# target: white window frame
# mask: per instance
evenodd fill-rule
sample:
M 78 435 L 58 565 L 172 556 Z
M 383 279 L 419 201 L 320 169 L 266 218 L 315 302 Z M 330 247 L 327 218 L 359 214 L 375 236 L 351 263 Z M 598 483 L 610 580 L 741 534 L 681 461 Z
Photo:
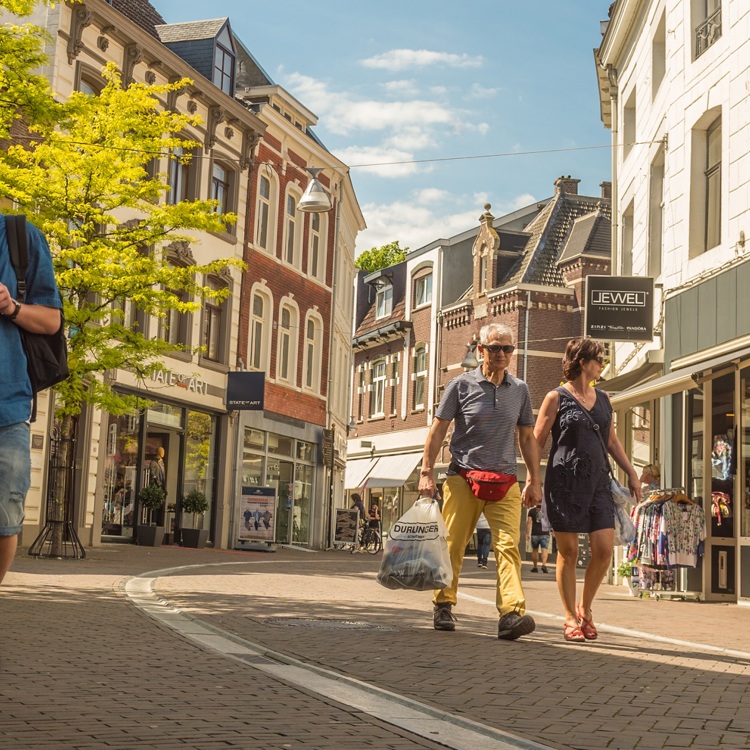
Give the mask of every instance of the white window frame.
M 414 294 L 413 309 L 431 304 L 432 300 L 432 272 L 417 276 L 414 280 Z
M 272 175 L 260 172 L 257 185 L 257 198 L 255 244 L 260 249 L 270 254 L 274 254 L 275 240 L 276 214 L 275 210 L 277 190 L 277 184 Z M 269 187 L 269 193 L 267 197 L 262 196 L 261 189 L 262 180 L 267 180 Z M 265 221 L 265 244 L 261 241 Z
M 249 317 L 250 321 L 248 341 L 248 361 L 247 365 L 249 370 L 269 372 L 270 366 L 270 338 L 273 315 L 273 297 L 267 287 L 257 284 L 251 289 Z M 256 295 L 262 299 L 264 304 L 262 315 L 258 315 L 255 310 L 255 303 Z
M 300 196 L 291 190 L 286 193 L 284 205 L 284 240 L 282 248 L 282 258 L 283 262 L 298 269 L 300 268 L 300 253 L 302 229 L 302 223 L 300 213 L 298 207 Z M 291 201 L 293 201 L 294 211 L 290 213 Z
M 385 390 L 387 378 L 387 364 L 385 359 L 380 359 L 372 363 L 372 374 L 370 400 L 370 417 L 384 417 L 385 413 L 384 409 L 385 405 Z
M 425 344 L 419 344 L 414 351 L 414 374 L 413 407 L 414 410 L 425 410 L 427 377 L 428 373 L 428 363 L 427 348 Z M 417 400 L 417 390 L 420 383 L 422 392 L 421 402 Z M 423 366 L 420 370 L 420 364 Z
M 327 223 L 326 216 L 321 213 L 312 213 L 310 216 L 308 248 L 308 275 L 321 281 L 325 280 L 327 243 L 326 244 L 327 228 Z M 313 260 L 317 254 L 317 264 L 314 265 Z M 319 225 L 315 227 L 316 222 Z
M 299 312 L 297 306 L 288 298 L 282 298 L 280 305 L 278 321 L 276 375 L 278 381 L 296 385 L 297 380 L 297 369 L 299 334 Z M 283 374 L 282 367 L 285 346 L 287 350 L 286 355 L 287 363 L 287 373 Z M 285 328 L 283 324 L 285 311 L 289 314 L 289 329 Z
M 376 293 L 376 319 L 386 318 L 392 314 L 393 306 L 393 285 L 389 282 L 385 282 L 378 286 Z
M 321 380 L 323 329 L 323 321 L 319 315 L 309 311 L 305 318 L 304 337 L 304 344 L 302 386 L 304 390 L 320 393 Z M 312 337 L 310 333 L 310 326 L 312 326 Z

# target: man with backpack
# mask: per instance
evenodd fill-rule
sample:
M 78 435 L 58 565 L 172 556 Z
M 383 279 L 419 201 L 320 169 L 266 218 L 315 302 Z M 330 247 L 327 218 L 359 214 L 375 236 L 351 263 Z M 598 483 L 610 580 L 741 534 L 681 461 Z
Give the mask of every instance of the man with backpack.
M 58 331 L 62 323 L 60 296 L 56 285 L 50 251 L 44 235 L 32 225 L 27 225 L 28 251 L 28 265 L 25 275 L 26 287 L 22 303 L 16 299 L 19 295 L 18 282 L 10 254 L 5 216 L 0 215 L 0 583 L 12 563 L 24 517 L 24 502 L 30 483 L 30 421 L 34 394 L 26 365 L 27 361 L 20 329 L 30 332 L 51 335 Z

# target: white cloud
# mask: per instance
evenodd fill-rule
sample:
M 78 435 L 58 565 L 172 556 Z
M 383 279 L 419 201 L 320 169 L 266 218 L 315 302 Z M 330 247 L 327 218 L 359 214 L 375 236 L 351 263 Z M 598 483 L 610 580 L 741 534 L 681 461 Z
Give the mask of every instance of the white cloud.
M 385 91 L 391 94 L 403 96 L 416 96 L 418 93 L 418 89 L 413 80 L 404 80 L 385 81 L 381 86 Z
M 482 56 L 471 56 L 467 54 L 459 54 L 439 52 L 427 50 L 394 49 L 360 61 L 363 66 L 370 68 L 383 69 L 393 71 L 438 65 L 444 65 L 452 67 L 465 68 L 469 67 L 474 68 L 482 66 L 484 62 Z
M 477 83 L 471 85 L 467 95 L 470 99 L 486 99 L 494 97 L 499 92 L 500 88 L 491 88 Z
M 387 204 L 365 204 L 362 208 L 367 226 L 366 230 L 358 235 L 356 246 L 357 253 L 372 247 L 378 247 L 398 239 L 400 246 L 415 250 L 439 239 L 446 239 L 478 226 L 486 203 L 492 203 L 487 193 L 478 192 L 470 196 L 457 196 L 438 188 L 427 188 L 413 192 L 410 200 L 398 201 Z M 537 200 L 531 194 L 521 194 L 511 199 L 493 204 L 490 209 L 496 218 L 533 203 Z
M 357 172 L 367 173 L 389 178 L 398 178 L 413 175 L 420 171 L 420 165 L 413 163 L 414 156 L 412 152 L 383 146 L 353 146 L 348 148 L 336 151 L 336 156 L 346 164 L 352 167 L 357 167 Z M 393 162 L 409 162 L 399 164 Z M 360 166 L 362 165 L 375 165 L 373 166 Z

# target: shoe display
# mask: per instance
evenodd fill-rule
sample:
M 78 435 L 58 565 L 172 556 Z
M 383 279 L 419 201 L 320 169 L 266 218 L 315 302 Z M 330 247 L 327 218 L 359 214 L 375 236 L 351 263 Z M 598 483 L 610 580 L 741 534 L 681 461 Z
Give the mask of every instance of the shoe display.
M 538 572 L 538 568 L 535 566 L 531 568 L 531 572 L 533 573 L 537 573 Z
M 448 604 L 443 605 L 435 605 L 433 616 L 434 630 L 450 631 L 454 631 L 455 627 L 456 617 L 451 613 L 452 605 Z
M 548 568 L 544 565 L 542 565 L 541 569 L 542 573 L 548 573 Z
M 527 615 L 521 615 L 514 611 L 506 614 L 500 618 L 498 625 L 498 639 L 514 640 L 522 636 L 532 633 L 535 629 L 535 622 L 531 616 Z

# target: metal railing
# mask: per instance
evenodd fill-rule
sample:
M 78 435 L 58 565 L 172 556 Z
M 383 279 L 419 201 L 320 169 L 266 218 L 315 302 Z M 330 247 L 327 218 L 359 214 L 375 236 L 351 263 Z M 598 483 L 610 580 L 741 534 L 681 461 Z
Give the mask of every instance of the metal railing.
M 697 27 L 695 32 L 696 40 L 696 58 L 698 57 L 717 41 L 722 36 L 721 15 L 721 5 L 717 10 Z

